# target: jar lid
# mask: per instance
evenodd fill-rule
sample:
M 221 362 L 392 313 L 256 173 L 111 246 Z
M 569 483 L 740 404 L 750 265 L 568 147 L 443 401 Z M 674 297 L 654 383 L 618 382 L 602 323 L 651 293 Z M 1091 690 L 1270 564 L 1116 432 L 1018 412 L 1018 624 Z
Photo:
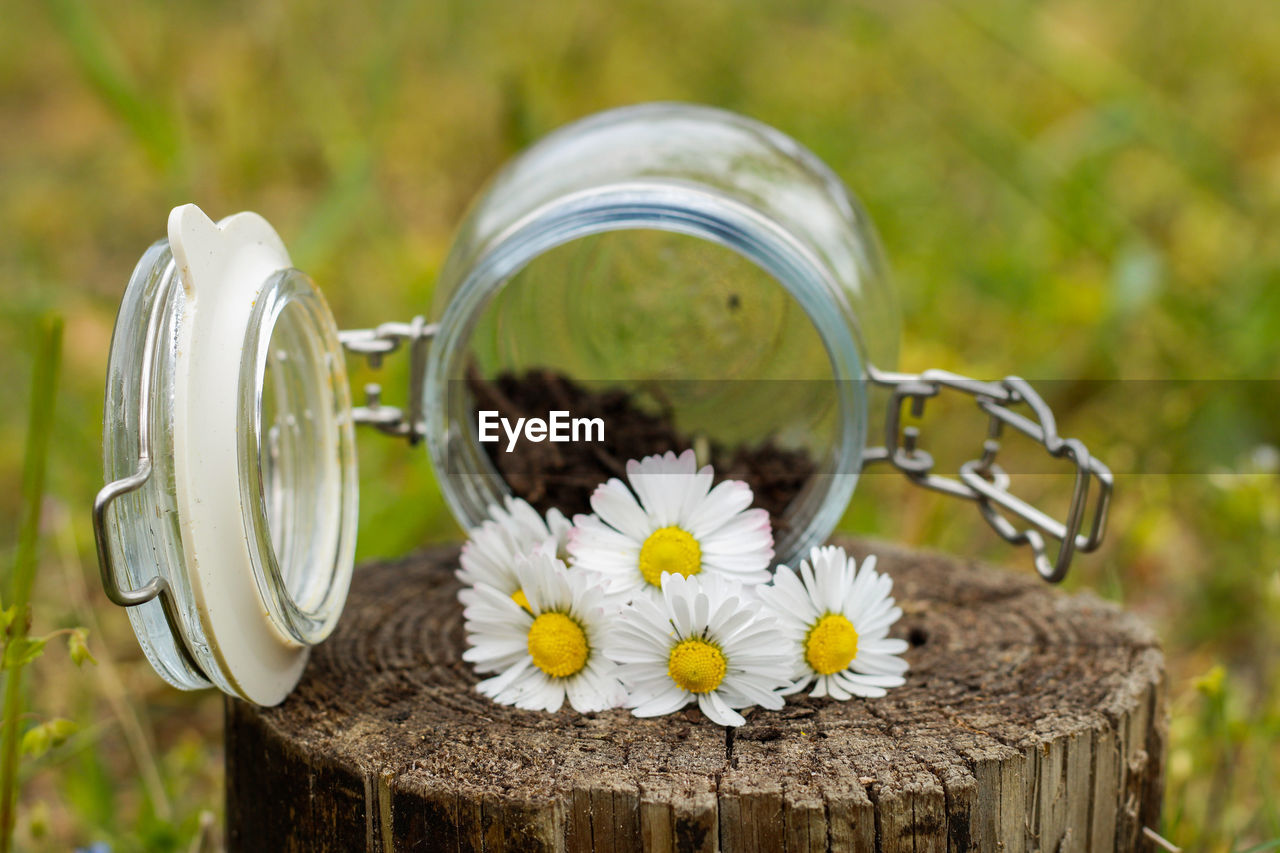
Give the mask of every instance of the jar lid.
M 214 685 L 258 704 L 278 704 L 299 680 L 310 647 L 330 634 L 345 600 L 353 567 L 357 497 L 353 424 L 343 356 L 336 325 L 320 293 L 305 275 L 293 269 L 280 237 L 264 219 L 253 213 L 236 214 L 215 224 L 192 204 L 171 212 L 167 239 L 150 248 L 134 272 L 117 321 L 110 359 L 103 459 L 109 482 L 94 508 L 104 585 L 113 601 L 127 606 L 143 649 L 160 674 L 180 688 Z

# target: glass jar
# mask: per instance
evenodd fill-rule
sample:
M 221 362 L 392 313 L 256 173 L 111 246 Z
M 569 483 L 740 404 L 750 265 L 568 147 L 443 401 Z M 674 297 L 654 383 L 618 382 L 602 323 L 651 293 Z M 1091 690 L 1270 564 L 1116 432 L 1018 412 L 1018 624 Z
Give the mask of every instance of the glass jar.
M 192 204 L 172 211 L 167 237 L 144 254 L 127 288 L 112 343 L 104 434 L 106 485 L 94 506 L 103 583 L 112 601 L 128 607 L 143 649 L 162 677 L 183 689 L 211 685 L 263 705 L 279 702 L 299 679 L 309 647 L 329 634 L 340 613 L 352 573 L 357 499 L 353 426 L 361 423 L 426 445 L 449 507 L 464 529 L 480 524 L 492 505 L 513 492 L 545 506 L 550 483 L 565 502 L 585 511 L 591 486 L 621 472 L 622 457 L 687 447 L 722 472 L 761 487 L 766 466 L 788 484 L 756 493 L 771 504 L 777 561 L 789 563 L 832 533 L 866 464 L 889 461 L 918 483 L 974 501 L 999 534 L 1034 547 L 1042 574 L 1051 575 L 1041 532 L 1064 540 L 1060 563 L 1100 541 L 1110 477 L 1077 443 L 1061 441 L 1029 388 L 968 380 L 936 371 L 913 377 L 894 373 L 901 322 L 875 234 L 865 212 L 832 172 L 793 139 L 750 119 L 706 107 L 658 103 L 609 111 L 551 134 L 500 171 L 466 216 L 439 279 L 432 317 L 339 333 L 319 292 L 291 263 L 281 240 L 261 216 L 244 212 L 215 224 Z M 1063 525 L 1012 498 L 990 447 L 955 480 L 930 473 L 932 461 L 898 420 L 903 404 L 920 405 L 944 387 L 967 392 L 992 416 L 989 444 L 1010 425 L 1072 460 L 1106 487 L 1089 535 L 1077 535 L 1084 516 L 1079 475 L 1069 520 Z M 581 457 L 598 460 L 596 472 L 526 453 L 519 469 L 501 446 L 481 441 L 480 406 L 516 407 L 509 392 L 533 389 L 550 410 L 564 398 L 613 406 L 620 427 L 639 423 L 629 446 L 604 441 Z M 363 406 L 351 406 L 342 350 L 379 362 L 407 351 L 412 369 L 404 408 L 384 404 L 376 386 Z M 892 390 L 885 448 L 868 448 L 868 380 Z M 1004 413 L 1025 402 L 1035 420 Z
M 827 538 L 843 513 L 856 485 L 867 431 L 865 365 L 895 366 L 900 332 L 898 307 L 872 226 L 863 209 L 829 168 L 795 141 L 760 123 L 721 110 L 677 104 L 654 104 L 609 111 L 551 134 L 501 171 L 464 220 L 436 287 L 435 314 L 439 321 L 425 378 L 426 441 L 450 508 L 465 528 L 482 522 L 489 506 L 511 489 L 477 440 L 474 411 L 465 388 L 468 369 L 478 368 L 484 376 L 546 368 L 591 388 L 641 389 L 670 403 L 670 416 L 682 433 L 704 437 L 731 452 L 782 440 L 811 459 L 814 471 L 775 515 L 777 556 L 785 563 Z

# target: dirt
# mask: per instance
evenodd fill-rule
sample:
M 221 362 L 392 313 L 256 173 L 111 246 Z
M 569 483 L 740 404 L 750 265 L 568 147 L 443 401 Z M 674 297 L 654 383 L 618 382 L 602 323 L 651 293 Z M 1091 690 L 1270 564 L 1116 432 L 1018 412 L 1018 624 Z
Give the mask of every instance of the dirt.
M 515 492 L 543 512 L 555 506 L 567 515 L 591 512 L 589 498 L 594 488 L 611 477 L 625 478 L 626 461 L 669 451 L 680 452 L 692 448 L 713 465 L 717 482 L 726 479 L 744 480 L 754 491 L 754 506 L 768 510 L 776 532 L 786 527 L 785 510 L 815 472 L 815 464 L 805 451 L 780 447 L 771 438 L 755 446 L 726 447 L 710 441 L 699 442 L 677 429 L 671 411 L 644 406 L 633 394 L 623 389 L 591 390 L 554 371 L 534 369 L 520 374 L 504 373 L 487 380 L 472 372 L 467 381 L 477 409 L 496 410 L 505 418 L 546 417 L 549 410 L 566 410 L 575 418 L 602 418 L 605 425 L 604 442 L 518 442 L 509 453 L 504 442 L 483 444 L 490 459 Z

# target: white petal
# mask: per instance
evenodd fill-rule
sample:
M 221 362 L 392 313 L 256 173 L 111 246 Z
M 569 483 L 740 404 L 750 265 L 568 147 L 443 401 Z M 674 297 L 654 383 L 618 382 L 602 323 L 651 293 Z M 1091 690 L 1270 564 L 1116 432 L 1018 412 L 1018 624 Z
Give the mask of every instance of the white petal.
M 715 486 L 688 517 L 689 532 L 700 541 L 733 518 L 738 513 L 748 508 L 751 504 L 753 497 L 750 487 L 740 481 L 726 480 Z
M 900 686 L 900 684 L 892 684 L 880 685 L 868 680 L 870 676 L 851 676 L 846 673 L 838 673 L 832 676 L 833 681 L 839 684 L 843 690 L 852 695 L 868 698 L 879 698 L 886 695 L 885 687 Z
M 905 640 L 894 638 L 885 638 L 876 641 L 865 643 L 860 639 L 860 647 L 864 647 L 866 651 L 876 653 L 888 655 L 899 655 L 904 653 L 909 649 L 909 645 Z
M 570 535 L 566 546 L 571 558 L 571 563 L 576 565 L 583 550 L 597 550 L 607 553 L 624 553 L 638 556 L 641 543 L 609 527 L 595 515 L 578 515 L 575 521 L 575 526 Z
M 900 658 L 890 655 L 871 653 L 864 653 L 860 651 L 850 667 L 856 672 L 868 674 L 880 674 L 899 675 L 909 670 L 909 665 Z
M 568 680 L 564 686 L 567 697 L 574 710 L 580 713 L 590 713 L 607 709 L 609 705 L 605 697 L 597 691 L 592 689 L 592 683 L 584 674 Z
M 690 487 L 698 484 L 695 473 L 696 465 L 692 451 L 686 451 L 677 457 L 671 451 L 662 456 L 650 456 L 638 461 L 632 460 L 627 463 L 628 478 L 655 528 L 674 525 L 685 501 L 685 496 Z
M 717 724 L 728 727 L 736 727 L 744 724 L 745 720 L 740 714 L 730 708 L 715 690 L 707 693 L 697 694 L 699 707 L 707 717 Z
M 557 679 L 548 678 L 543 681 L 529 684 L 530 689 L 519 697 L 515 703 L 516 707 L 526 710 L 556 712 L 562 707 L 565 697 L 565 686 Z
M 844 682 L 884 688 L 898 687 L 905 684 L 905 679 L 900 676 L 886 675 L 874 675 L 854 673 L 846 670 L 835 674 L 833 678 L 837 676 Z
M 481 682 L 477 686 L 485 695 L 494 696 L 500 693 L 519 678 L 528 674 L 529 669 L 533 666 L 531 658 L 526 658 L 499 675 Z
M 728 518 L 724 524 L 709 530 L 699 538 L 700 545 L 706 550 L 722 553 L 741 553 L 748 550 L 771 547 L 773 543 L 772 532 L 768 512 L 762 509 L 749 509 Z
M 883 637 L 891 626 L 901 618 L 902 612 L 900 608 L 892 607 L 872 618 L 867 618 L 865 615 L 856 622 L 851 621 L 858 633 L 860 638 L 864 637 L 868 638 Z
M 650 698 L 642 704 L 633 707 L 633 714 L 638 717 L 649 717 L 666 715 L 685 706 L 693 699 L 693 695 L 682 690 L 673 684 L 670 689 Z
M 775 573 L 772 586 L 761 590 L 761 595 L 776 614 L 788 614 L 809 625 L 822 615 L 811 599 L 802 583 L 793 570 L 781 565 Z
M 732 690 L 745 698 L 743 705 L 759 705 L 767 709 L 776 710 L 782 708 L 784 704 L 783 696 L 779 691 L 787 686 L 789 680 L 785 678 L 772 679 L 763 677 L 747 678 L 739 675 L 732 680 Z M 730 686 L 727 678 L 725 686 Z
M 682 503 L 677 512 L 676 522 L 682 529 L 689 530 L 690 526 L 690 520 L 694 512 L 706 498 L 714 481 L 714 471 L 708 464 L 689 477 L 685 487 Z
M 840 701 L 846 701 L 851 698 L 853 694 L 834 676 L 828 676 L 824 679 L 827 693 L 831 698 Z
M 687 584 L 680 582 L 685 579 L 679 574 L 663 573 L 662 580 L 662 590 L 668 613 L 677 635 L 682 638 L 687 638 L 695 633 L 690 601 L 686 588 Z
M 612 478 L 605 483 L 597 487 L 590 497 L 591 505 L 597 516 L 604 522 L 637 542 L 642 542 L 657 526 L 637 501 L 635 497 L 622 481 L 616 478 Z

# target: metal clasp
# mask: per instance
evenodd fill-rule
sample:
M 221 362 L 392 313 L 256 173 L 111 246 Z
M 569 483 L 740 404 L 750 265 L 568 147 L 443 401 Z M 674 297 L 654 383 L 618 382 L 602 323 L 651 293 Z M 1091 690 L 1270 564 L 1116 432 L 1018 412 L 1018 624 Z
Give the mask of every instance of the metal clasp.
M 385 356 L 397 351 L 402 344 L 407 344 L 410 360 L 410 371 L 407 404 L 403 409 L 382 403 L 382 386 L 378 383 L 367 383 L 364 389 L 366 404 L 354 408 L 352 412 L 353 423 L 372 426 L 387 434 L 405 438 L 411 446 L 421 440 L 425 430 L 423 400 L 428 344 L 438 330 L 438 324 L 427 324 L 423 316 L 416 316 L 409 322 L 386 322 L 374 328 L 338 331 L 339 341 L 347 352 L 364 356 L 372 369 L 379 369 Z
M 917 374 L 891 373 L 868 368 L 870 382 L 892 390 L 885 425 L 885 446 L 866 449 L 863 466 L 888 461 L 916 485 L 976 503 L 984 519 L 1002 538 L 1015 545 L 1030 545 L 1037 571 L 1045 580 L 1056 583 L 1064 578 L 1076 553 L 1095 551 L 1102 542 L 1114 481 L 1110 468 L 1092 456 L 1080 440 L 1059 438 L 1054 415 L 1040 395 L 1023 379 L 1011 376 L 997 383 L 978 380 L 936 369 Z M 988 417 L 988 429 L 980 457 L 962 464 L 957 477 L 934 474 L 934 458 L 919 446 L 919 429 L 913 426 L 902 428 L 903 408 L 909 401 L 913 417 L 922 417 L 927 400 L 938 395 L 944 388 L 967 394 Z M 1006 425 L 1038 442 L 1055 458 L 1066 458 L 1075 464 L 1074 488 L 1065 519 L 1060 522 L 1010 492 L 1010 476 L 996 463 L 1001 435 Z M 1096 502 L 1087 534 L 1081 534 L 1094 478 L 1098 481 Z M 1045 536 L 1061 541 L 1056 557 L 1050 560 Z M 1034 414 L 1034 421 L 1012 409 L 1024 405 Z M 1030 526 L 1020 529 L 1008 516 L 1021 520 Z

